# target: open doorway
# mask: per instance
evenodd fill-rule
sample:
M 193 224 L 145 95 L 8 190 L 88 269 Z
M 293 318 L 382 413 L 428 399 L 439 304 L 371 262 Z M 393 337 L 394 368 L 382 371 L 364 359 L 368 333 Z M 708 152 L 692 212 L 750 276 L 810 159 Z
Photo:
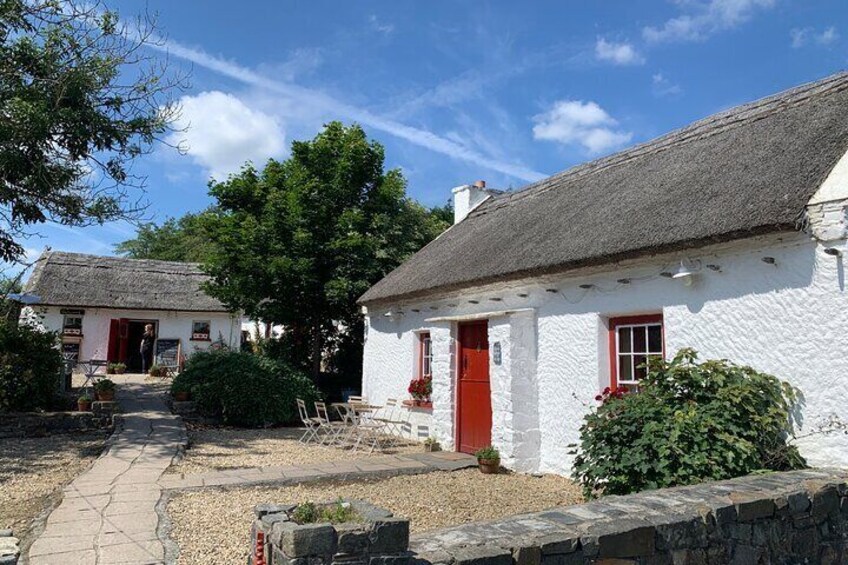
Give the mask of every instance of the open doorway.
M 158 335 L 157 330 L 157 322 L 154 320 L 131 320 L 128 322 L 127 343 L 127 360 L 125 361 L 128 371 L 135 373 L 141 372 L 142 366 L 142 360 L 140 350 L 141 342 L 146 324 L 153 324 L 154 328 L 154 335 Z
M 142 360 L 140 350 L 141 341 L 145 326 L 151 323 L 154 327 L 154 334 L 158 336 L 158 320 L 145 320 L 113 319 L 111 325 L 109 343 L 109 361 L 119 361 L 127 365 L 127 372 L 140 372 L 142 367 Z

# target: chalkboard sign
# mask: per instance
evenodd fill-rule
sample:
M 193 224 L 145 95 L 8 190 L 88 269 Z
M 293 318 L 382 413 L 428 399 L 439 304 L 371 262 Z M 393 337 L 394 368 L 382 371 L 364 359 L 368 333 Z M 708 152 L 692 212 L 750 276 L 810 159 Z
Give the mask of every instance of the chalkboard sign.
M 180 344 L 180 338 L 170 339 L 165 339 L 161 338 L 157 340 L 155 350 L 155 363 L 160 366 L 175 367 L 179 364 Z

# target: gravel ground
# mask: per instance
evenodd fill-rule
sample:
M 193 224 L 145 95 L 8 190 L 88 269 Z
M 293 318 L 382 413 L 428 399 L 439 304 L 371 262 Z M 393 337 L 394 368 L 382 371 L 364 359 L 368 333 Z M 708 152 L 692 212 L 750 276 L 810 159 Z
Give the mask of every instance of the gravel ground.
M 17 536 L 26 540 L 34 519 L 50 504 L 53 497 L 58 495 L 59 489 L 89 467 L 104 448 L 105 434 L 68 434 L 41 438 L 9 439 L 0 440 L 0 529 L 12 528 Z
M 287 503 L 306 501 L 329 501 L 339 497 L 363 499 L 410 519 L 412 532 L 417 532 L 466 523 L 582 502 L 580 489 L 568 479 L 550 475 L 539 477 L 515 474 L 483 475 L 476 468 L 450 473 L 437 472 L 424 475 L 392 477 L 387 479 L 349 483 L 328 483 L 275 488 L 261 487 L 186 492 L 178 495 L 169 502 L 168 511 L 173 522 L 171 536 L 180 546 L 179 565 L 212 565 L 244 562 L 248 547 L 248 536 L 254 505 L 264 502 Z
M 183 459 L 176 465 L 170 468 L 169 472 L 191 474 L 238 468 L 312 464 L 332 461 L 360 459 L 370 456 L 365 452 L 348 450 L 325 446 L 300 444 L 298 440 L 302 434 L 302 430 L 291 428 L 250 429 L 208 428 L 189 426 L 189 447 Z M 422 452 L 423 448 L 420 443 L 392 448 L 381 453 L 384 454 L 410 452 Z M 374 455 L 381 455 L 375 450 Z

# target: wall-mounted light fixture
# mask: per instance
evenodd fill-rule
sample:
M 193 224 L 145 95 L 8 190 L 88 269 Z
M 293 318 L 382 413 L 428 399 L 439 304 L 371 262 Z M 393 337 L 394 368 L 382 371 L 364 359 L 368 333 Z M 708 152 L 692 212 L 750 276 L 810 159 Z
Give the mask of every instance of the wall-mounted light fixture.
M 674 273 L 672 279 L 681 280 L 684 286 L 691 286 L 693 283 L 693 278 L 697 271 L 696 271 L 691 262 L 684 259 L 680 263 L 678 270 Z
M 404 316 L 404 312 L 400 310 L 388 310 L 384 315 L 389 321 L 394 322 L 398 321 Z
M 840 257 L 842 256 L 842 251 L 836 248 L 832 247 L 828 247 L 823 250 L 826 254 L 831 256 Z

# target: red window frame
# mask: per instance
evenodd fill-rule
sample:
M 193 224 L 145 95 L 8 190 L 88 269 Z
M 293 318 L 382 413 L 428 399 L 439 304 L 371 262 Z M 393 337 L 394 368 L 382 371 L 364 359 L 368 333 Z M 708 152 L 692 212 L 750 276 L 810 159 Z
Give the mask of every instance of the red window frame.
M 422 332 L 418 334 L 418 344 L 419 348 L 418 353 L 418 365 L 417 378 L 423 378 L 426 376 L 432 377 L 432 342 L 430 332 Z M 425 365 L 428 370 L 430 371 L 425 373 Z M 425 363 L 428 359 L 430 362 Z
M 619 355 L 617 340 L 618 327 L 632 325 L 647 325 L 659 324 L 661 333 L 661 343 L 663 359 L 665 356 L 665 328 L 662 314 L 651 314 L 649 315 L 643 315 L 619 317 L 609 319 L 608 337 L 609 341 L 610 384 L 610 388 L 616 388 L 619 383 L 618 367 Z

